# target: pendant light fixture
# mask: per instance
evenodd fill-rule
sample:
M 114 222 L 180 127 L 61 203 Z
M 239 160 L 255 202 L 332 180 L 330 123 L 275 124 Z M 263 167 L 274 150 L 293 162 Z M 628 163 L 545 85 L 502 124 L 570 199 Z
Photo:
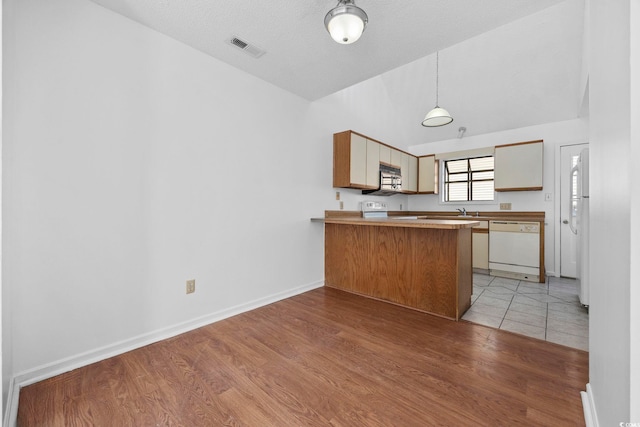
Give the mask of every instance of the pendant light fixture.
M 368 16 L 362 9 L 356 6 L 353 0 L 339 0 L 337 5 L 327 13 L 324 20 L 325 26 L 333 39 L 340 44 L 350 44 L 356 42 L 362 34 L 368 22 Z
M 445 125 L 451 123 L 453 120 L 448 111 L 438 106 L 438 89 L 439 83 L 438 79 L 439 73 L 439 52 L 437 52 L 436 61 L 436 106 L 432 110 L 428 112 L 425 118 L 422 123 L 423 126 L 428 127 L 436 127 Z

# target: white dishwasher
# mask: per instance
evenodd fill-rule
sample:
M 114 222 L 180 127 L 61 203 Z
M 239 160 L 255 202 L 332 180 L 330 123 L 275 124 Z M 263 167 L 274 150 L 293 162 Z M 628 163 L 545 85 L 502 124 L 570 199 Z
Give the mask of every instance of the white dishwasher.
M 535 222 L 491 220 L 489 224 L 489 271 L 490 275 L 514 278 L 514 279 L 539 282 L 540 250 L 540 224 Z

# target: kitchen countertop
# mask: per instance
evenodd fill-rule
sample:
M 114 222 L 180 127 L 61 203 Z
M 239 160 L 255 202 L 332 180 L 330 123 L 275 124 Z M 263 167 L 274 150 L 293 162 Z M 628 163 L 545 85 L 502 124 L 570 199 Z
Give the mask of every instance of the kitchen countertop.
M 425 215 L 420 218 L 431 219 L 452 219 L 454 218 L 461 221 L 489 221 L 493 220 L 504 221 L 514 221 L 537 222 L 544 221 L 544 218 L 536 217 L 521 217 L 489 216 L 477 216 L 473 215 L 461 216 L 437 215 Z M 391 215 L 390 218 L 394 218 Z
M 422 211 L 388 211 L 389 218 L 397 215 L 402 216 L 411 215 L 429 219 L 453 219 L 470 221 L 489 221 L 494 220 L 515 221 L 545 222 L 545 212 L 527 212 L 511 211 L 489 212 L 479 212 L 480 216 L 476 216 L 474 212 L 470 212 L 466 215 L 459 215 L 455 213 L 442 212 L 432 211 L 428 212 Z
M 328 224 L 337 224 L 360 225 L 395 227 L 418 228 L 447 229 L 458 229 L 471 228 L 480 224 L 478 220 L 460 219 L 432 219 L 419 216 L 417 219 L 404 217 L 395 217 L 392 216 L 385 218 L 339 217 L 317 218 L 312 218 L 312 221 L 321 221 Z
M 420 219 L 437 220 L 479 221 L 503 220 L 504 221 L 525 221 L 545 223 L 545 212 L 531 211 L 488 211 L 480 212 L 479 216 L 475 216 L 475 211 L 469 212 L 467 216 L 458 215 L 457 213 L 448 211 L 389 211 L 387 216 L 391 219 L 399 217 L 419 217 Z M 315 222 L 323 222 L 329 218 L 352 218 L 362 219 L 362 213 L 359 211 L 341 211 L 327 210 L 325 214 L 324 218 L 312 218 L 311 220 Z

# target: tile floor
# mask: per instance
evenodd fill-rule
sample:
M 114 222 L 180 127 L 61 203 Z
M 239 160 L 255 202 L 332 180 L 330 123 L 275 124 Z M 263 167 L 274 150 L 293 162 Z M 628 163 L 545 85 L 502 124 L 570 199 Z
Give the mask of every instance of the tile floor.
M 472 304 L 468 311 L 463 315 L 462 319 L 473 322 L 588 351 L 588 312 L 579 302 L 578 294 L 579 290 L 575 280 L 562 278 L 549 277 L 546 283 L 535 283 L 474 273 L 473 285 Z

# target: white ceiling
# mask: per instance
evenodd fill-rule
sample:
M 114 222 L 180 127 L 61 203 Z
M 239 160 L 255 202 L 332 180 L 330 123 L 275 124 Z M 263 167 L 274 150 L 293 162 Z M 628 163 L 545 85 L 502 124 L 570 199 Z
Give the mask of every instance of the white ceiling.
M 219 0 L 91 0 L 96 3 L 286 90 L 313 101 L 358 83 L 408 64 L 415 69 L 401 72 L 424 75 L 424 85 L 408 88 L 397 87 L 399 92 L 391 95 L 405 104 L 402 108 L 412 115 L 411 123 L 419 123 L 435 101 L 435 52 L 440 50 L 440 104 L 452 113 L 458 125 L 446 131 L 431 129 L 424 142 L 455 137 L 459 126 L 467 126 L 469 135 L 560 120 L 575 118 L 579 110 L 577 88 L 580 79 L 582 16 L 550 18 L 551 10 L 579 10 L 563 7 L 563 3 L 582 4 L 581 0 L 446 0 L 356 0 L 356 4 L 368 13 L 369 24 L 360 40 L 350 45 L 338 45 L 330 37 L 323 25 L 324 15 L 337 4 L 337 0 L 236 0 L 223 2 Z M 266 51 L 258 60 L 225 42 L 232 37 L 237 37 Z M 478 44 L 487 33 L 502 34 L 487 40 L 486 51 Z M 561 110 L 550 114 L 548 105 Z M 532 22 L 530 16 L 540 16 Z M 482 111 L 492 116 L 482 117 Z

